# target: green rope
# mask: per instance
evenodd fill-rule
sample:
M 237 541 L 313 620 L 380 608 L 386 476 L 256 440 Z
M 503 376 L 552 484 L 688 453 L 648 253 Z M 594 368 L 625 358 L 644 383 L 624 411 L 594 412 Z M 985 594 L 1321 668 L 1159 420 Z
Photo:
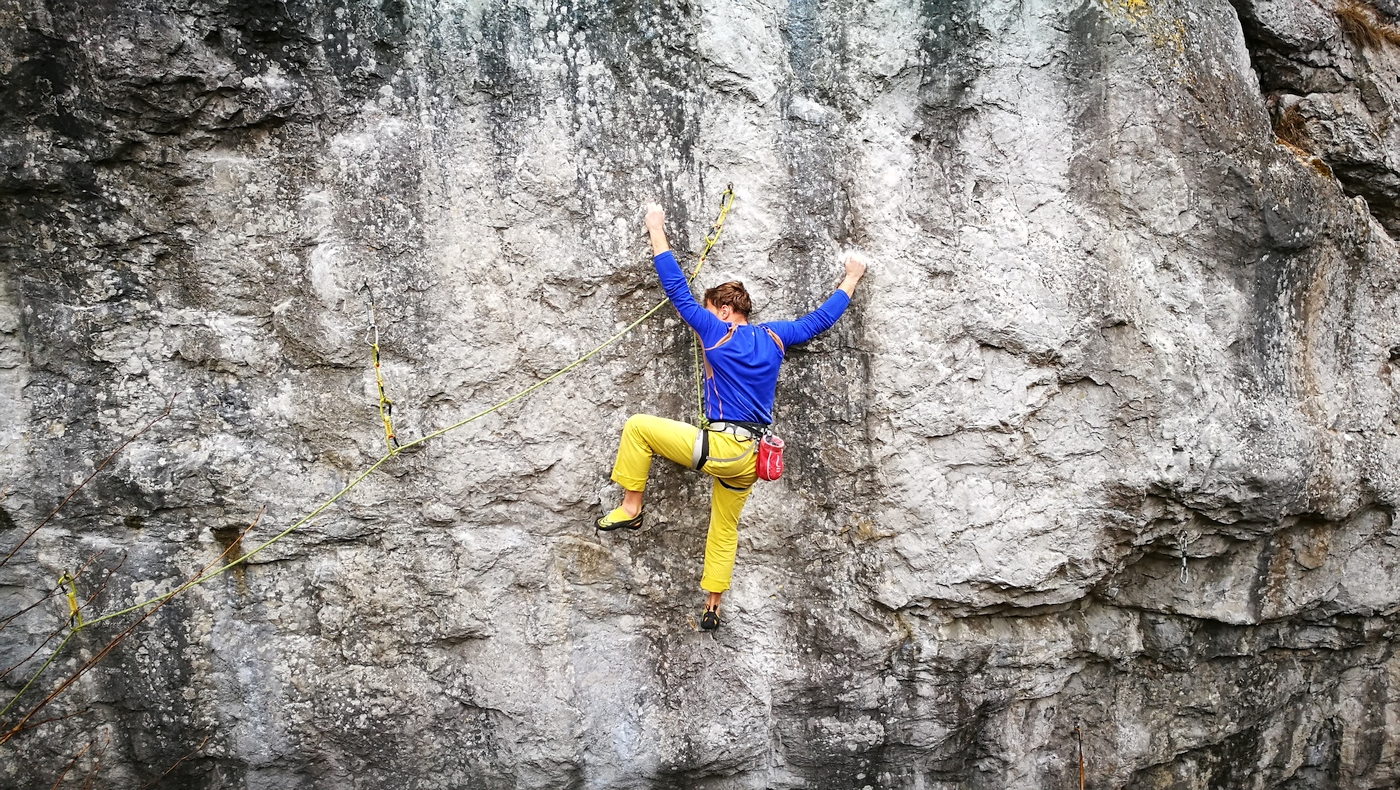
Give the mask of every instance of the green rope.
M 82 630 L 106 621 L 132 613 L 163 602 L 186 590 L 209 581 L 246 562 L 312 520 L 353 489 L 390 459 L 408 449 L 456 430 L 519 400 L 573 370 L 618 341 L 669 303 L 669 299 L 664 298 L 649 310 L 591 350 L 540 381 L 469 417 L 390 450 L 353 479 L 346 486 L 285 529 L 236 559 L 203 574 L 168 592 L 73 626 L 58 648 L 0 712 L 6 713 L 53 661 L 72 637 Z M 719 218 L 706 238 L 706 244 L 694 270 L 686 279 L 692 283 L 699 273 L 706 256 L 717 241 L 725 218 L 733 201 L 732 184 L 722 193 L 725 199 Z
M 706 244 L 699 257 L 695 270 L 688 279 L 692 283 L 702 267 L 709 252 L 719 239 L 725 219 L 733 203 L 734 197 L 732 183 L 727 185 L 725 192 L 721 196 L 721 212 L 706 238 Z M 707 424 L 707 419 L 704 411 L 702 354 L 698 335 L 693 335 L 692 340 L 695 373 L 697 406 L 697 425 L 703 429 Z
M 703 391 L 703 368 L 698 340 L 693 340 L 692 346 L 694 358 L 698 428 L 707 428 L 707 420 L 704 412 Z
M 43 671 L 56 659 L 66 645 L 85 625 L 72 628 L 45 662 L 31 677 L 28 681 L 0 712 L 0 717 L 8 712 L 13 706 L 38 678 Z

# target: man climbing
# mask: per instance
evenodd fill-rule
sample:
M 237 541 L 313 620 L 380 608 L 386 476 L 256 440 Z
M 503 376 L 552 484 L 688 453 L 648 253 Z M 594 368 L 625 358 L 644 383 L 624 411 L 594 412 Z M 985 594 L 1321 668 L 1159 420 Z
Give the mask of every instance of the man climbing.
M 597 530 L 638 529 L 643 525 L 642 500 L 652 457 L 657 453 L 675 462 L 713 476 L 711 512 L 701 587 L 709 593 L 700 623 L 702 630 L 718 629 L 721 596 L 728 588 L 737 550 L 737 519 L 756 479 L 756 444 L 772 421 L 772 408 L 780 365 L 787 347 L 807 341 L 831 327 L 842 315 L 867 265 L 861 256 L 849 253 L 844 260 L 845 276 L 837 291 L 815 311 L 794 321 L 753 325 L 748 321 L 752 301 L 741 282 L 728 282 L 705 291 L 703 308 L 694 298 L 664 234 L 664 213 L 659 205 L 649 205 L 645 220 L 653 250 L 653 262 L 665 292 L 683 320 L 696 332 L 704 352 L 704 394 L 706 425 L 701 427 L 644 414 L 632 415 L 625 424 L 611 478 L 624 489 L 622 505 L 596 521 Z

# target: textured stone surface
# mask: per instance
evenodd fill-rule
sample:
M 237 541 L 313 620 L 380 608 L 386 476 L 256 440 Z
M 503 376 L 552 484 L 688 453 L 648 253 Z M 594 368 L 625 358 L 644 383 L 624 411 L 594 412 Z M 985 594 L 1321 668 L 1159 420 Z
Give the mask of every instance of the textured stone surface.
M 93 771 L 104 787 L 162 786 L 224 788 L 441 787 L 984 788 L 1073 786 L 1080 731 L 1092 788 L 1371 788 L 1400 782 L 1400 660 L 1394 649 L 1400 578 L 1397 275 L 1396 47 L 1362 48 L 1310 0 L 688 2 L 76 3 L 0 0 L 0 154 L 4 265 L 0 285 L 1 546 L 12 546 L 114 447 L 177 396 L 171 416 L 132 444 L 0 571 L 3 616 L 39 599 L 59 574 L 106 550 L 79 582 L 86 594 L 123 559 L 93 613 L 165 592 L 215 557 L 267 505 L 243 549 L 277 534 L 384 453 L 366 337 L 366 283 L 376 298 L 385 376 L 401 437 L 413 439 L 482 409 L 568 363 L 660 299 L 639 218 L 646 200 L 667 206 L 673 243 L 692 260 L 727 182 L 739 198 L 701 284 L 744 278 L 762 320 L 812 309 L 838 280 L 837 250 L 859 246 L 877 261 L 836 329 L 790 355 L 779 387 L 778 426 L 791 445 L 788 474 L 749 500 L 724 628 L 711 637 L 694 630 L 708 486 L 693 474 L 658 464 L 642 533 L 595 536 L 586 524 L 617 495 L 606 479 L 621 422 L 638 410 L 687 419 L 693 410 L 688 336 L 669 311 L 530 399 L 391 460 L 325 513 L 241 567 L 173 600 L 56 703 L 53 713 L 82 712 L 6 743 L 0 785 L 46 788 L 89 740 L 67 782 Z M 32 652 L 67 612 L 49 601 L 0 631 L 5 666 Z M 51 688 L 129 620 L 82 631 L 40 685 Z M 1273 127 L 1294 106 L 1311 147 L 1278 144 Z
M 1372 27 L 1388 26 L 1395 43 L 1372 42 L 1347 31 L 1332 10 L 1308 3 L 1240 0 L 1244 31 L 1256 56 L 1262 89 L 1278 123 L 1291 110 L 1302 128 L 1290 137 L 1305 151 L 1319 155 L 1325 164 L 1324 171 L 1336 176 L 1347 193 L 1364 197 L 1375 215 L 1393 235 L 1400 230 L 1400 132 L 1392 126 L 1400 90 L 1399 58 L 1400 29 L 1393 26 L 1400 10 L 1393 2 L 1361 7 L 1362 17 L 1371 19 Z

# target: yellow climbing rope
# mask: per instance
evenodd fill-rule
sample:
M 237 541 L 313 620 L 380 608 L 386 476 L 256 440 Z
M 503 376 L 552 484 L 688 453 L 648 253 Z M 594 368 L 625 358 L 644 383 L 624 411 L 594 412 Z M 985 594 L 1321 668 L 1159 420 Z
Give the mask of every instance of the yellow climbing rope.
M 688 279 L 693 282 L 702 267 L 709 252 L 719 240 L 725 219 L 734 201 L 733 185 L 729 183 L 721 197 L 721 207 L 719 215 L 706 238 L 706 242 L 697 262 L 695 269 Z M 692 335 L 692 343 L 696 385 L 698 426 L 704 428 L 708 423 L 704 410 L 703 391 L 703 368 L 701 358 L 701 347 L 698 335 Z
M 386 447 L 390 455 L 396 453 L 400 446 L 393 429 L 392 418 L 393 403 L 386 395 L 381 369 L 379 342 L 379 332 L 374 315 L 374 304 L 373 293 L 366 280 L 362 288 L 367 294 L 368 329 L 366 338 L 370 346 L 378 393 L 378 407 L 385 434 Z

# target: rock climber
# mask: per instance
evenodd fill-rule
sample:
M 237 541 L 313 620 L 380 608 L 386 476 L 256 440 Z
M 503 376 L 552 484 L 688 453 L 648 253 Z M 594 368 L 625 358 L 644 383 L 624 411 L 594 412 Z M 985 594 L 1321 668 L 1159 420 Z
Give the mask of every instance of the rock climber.
M 786 348 L 809 340 L 832 326 L 841 317 L 867 265 L 863 257 L 853 252 L 844 258 L 845 276 L 837 291 L 816 310 L 794 321 L 750 324 L 751 298 L 741 282 L 728 282 L 705 291 L 703 307 L 697 303 L 665 237 L 663 208 L 649 205 L 644 219 L 653 250 L 653 263 L 665 291 L 681 318 L 695 331 L 703 348 L 705 425 L 699 427 L 646 414 L 631 415 L 624 426 L 611 478 L 625 490 L 621 505 L 595 522 L 597 530 L 638 529 L 643 525 L 643 496 L 652 457 L 656 454 L 714 477 L 701 588 L 709 594 L 699 624 L 704 631 L 718 629 L 721 596 L 729 587 L 737 546 L 738 516 L 757 479 L 755 446 L 770 425 L 776 384 Z

